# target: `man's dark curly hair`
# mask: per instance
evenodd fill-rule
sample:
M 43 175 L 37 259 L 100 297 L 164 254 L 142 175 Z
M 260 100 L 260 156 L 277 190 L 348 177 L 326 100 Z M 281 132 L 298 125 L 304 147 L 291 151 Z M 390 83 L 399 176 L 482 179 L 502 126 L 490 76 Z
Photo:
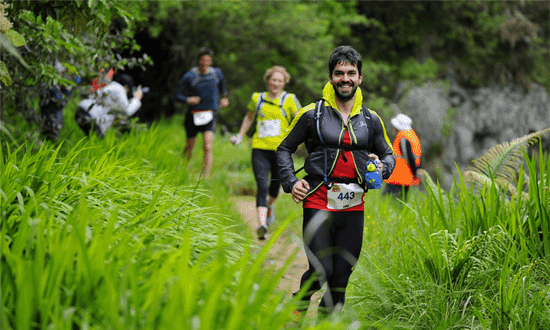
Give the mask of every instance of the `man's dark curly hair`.
M 135 85 L 134 82 L 134 80 L 130 75 L 126 74 L 119 74 L 114 77 L 114 81 L 118 82 L 119 83 L 123 86 L 127 86 L 131 92 Z
M 201 47 L 198 52 L 198 55 L 197 57 L 199 60 L 202 56 L 206 55 L 210 55 L 209 56 L 213 57 L 214 53 L 212 49 L 205 47 Z
M 332 53 L 329 60 L 329 75 L 332 76 L 333 71 L 338 63 L 348 63 L 352 65 L 356 65 L 360 76 L 362 73 L 362 57 L 352 46 L 340 46 L 335 49 Z

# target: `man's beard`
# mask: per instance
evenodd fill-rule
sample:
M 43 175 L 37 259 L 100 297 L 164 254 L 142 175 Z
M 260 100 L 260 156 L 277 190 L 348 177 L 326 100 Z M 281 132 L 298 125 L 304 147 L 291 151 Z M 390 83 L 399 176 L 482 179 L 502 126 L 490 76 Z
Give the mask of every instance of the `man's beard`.
M 333 88 L 335 92 L 336 97 L 341 101 L 344 102 L 346 102 L 352 99 L 354 96 L 356 92 L 358 86 L 357 86 L 352 83 L 351 85 L 352 89 L 350 93 L 342 94 L 338 89 L 338 88 L 340 84 L 334 85 L 333 84 Z

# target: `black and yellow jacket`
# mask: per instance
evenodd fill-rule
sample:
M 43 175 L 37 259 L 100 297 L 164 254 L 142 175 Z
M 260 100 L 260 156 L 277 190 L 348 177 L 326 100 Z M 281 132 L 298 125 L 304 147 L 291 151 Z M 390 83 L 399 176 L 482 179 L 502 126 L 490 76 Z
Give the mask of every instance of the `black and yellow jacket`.
M 309 195 L 324 183 L 325 169 L 330 181 L 330 174 L 334 168 L 342 149 L 350 150 L 356 170 L 358 183 L 363 186 L 368 158 L 368 154 L 373 153 L 377 155 L 383 164 L 383 179 L 389 178 L 395 165 L 395 161 L 392 148 L 383 123 L 377 114 L 362 105 L 363 99 L 361 89 L 357 89 L 354 104 L 346 127 L 336 105 L 333 86 L 329 83 L 323 88 L 323 101 L 316 110 L 316 102 L 302 108 L 285 133 L 285 137 L 277 149 L 277 161 L 279 172 L 279 179 L 285 192 L 290 193 L 295 183 L 299 181 L 295 174 L 294 165 L 292 155 L 301 143 L 305 143 L 308 155 L 303 168 L 307 174 L 305 178 L 311 187 Z M 349 130 L 351 144 L 348 148 L 342 145 L 346 128 Z M 320 114 L 318 120 L 316 113 L 318 109 Z

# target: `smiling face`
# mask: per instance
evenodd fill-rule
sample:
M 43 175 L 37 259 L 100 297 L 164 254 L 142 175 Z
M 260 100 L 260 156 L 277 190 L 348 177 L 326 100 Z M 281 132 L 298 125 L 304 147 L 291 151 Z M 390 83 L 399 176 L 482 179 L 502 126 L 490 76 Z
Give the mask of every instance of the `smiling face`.
M 284 75 L 280 72 L 274 72 L 271 76 L 267 81 L 268 88 L 270 93 L 273 95 L 279 95 L 283 90 L 286 83 Z
M 336 96 L 340 101 L 345 102 L 349 101 L 353 98 L 358 87 L 362 81 L 362 76 L 358 70 L 357 65 L 353 65 L 349 63 L 339 62 L 335 67 L 333 71 L 329 77 L 329 81 L 333 86 Z
M 206 73 L 208 72 L 208 68 L 212 65 L 212 57 L 209 55 L 204 55 L 200 57 L 199 62 L 199 71 L 202 73 Z

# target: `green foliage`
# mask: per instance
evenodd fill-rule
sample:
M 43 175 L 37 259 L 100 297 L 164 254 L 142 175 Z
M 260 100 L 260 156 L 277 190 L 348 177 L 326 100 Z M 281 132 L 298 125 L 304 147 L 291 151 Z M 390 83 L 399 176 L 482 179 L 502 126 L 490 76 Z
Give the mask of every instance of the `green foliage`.
M 18 16 L 22 10 L 32 11 L 34 17 L 38 17 L 45 23 L 48 17 L 58 21 L 63 22 L 63 27 L 76 36 L 81 32 L 90 29 L 94 31 L 99 38 L 103 37 L 108 31 L 112 18 L 118 16 L 129 21 L 133 19 L 127 11 L 128 7 L 128 3 L 124 1 L 90 0 L 78 0 L 69 2 L 61 0 L 40 0 L 36 1 L 11 1 L 12 7 Z
M 2 0 L 0 3 L 0 51 L 6 50 L 13 56 L 17 58 L 20 62 L 28 68 L 28 67 L 15 48 L 24 46 L 26 43 L 23 37 L 16 31 L 12 28 L 13 24 L 8 20 L 6 11 L 9 7 L 9 5 L 5 5 Z M 12 79 L 10 74 L 4 61 L 0 60 L 0 81 L 6 86 L 10 86 L 12 83 Z M 2 89 L 2 85 L 0 85 L 0 89 Z
M 69 329 L 74 327 L 166 329 L 181 328 L 215 329 L 281 328 L 290 321 L 294 304 L 285 296 L 275 293 L 277 282 L 287 267 L 270 276 L 261 265 L 269 246 L 259 256 L 250 254 L 243 236 L 234 233 L 239 227 L 226 214 L 216 213 L 227 207 L 222 197 L 214 208 L 208 191 L 177 176 L 177 166 L 169 169 L 173 162 L 181 162 L 181 154 L 170 154 L 173 133 L 166 126 L 161 130 L 154 126 L 149 131 L 135 132 L 117 139 L 112 131 L 103 141 L 93 137 L 67 148 L 62 145 L 52 151 L 48 143 L 39 147 L 28 144 L 1 154 L 0 191 L 2 219 L 1 232 L 2 329 L 22 329 L 50 327 Z M 280 225 L 281 233 L 289 223 Z
M 19 33 L 19 38 L 12 38 L 16 46 L 21 46 L 22 37 L 27 44 L 21 49 L 9 48 L 9 56 L 1 56 L 4 62 L 0 62 L 0 72 L 9 72 L 11 76 L 1 75 L 4 86 L 9 82 L 10 86 L 2 91 L 2 100 L 0 104 L 0 112 L 6 125 L 20 125 L 18 121 L 21 113 L 25 121 L 37 124 L 31 130 L 40 129 L 41 124 L 40 107 L 49 101 L 49 91 L 52 86 L 64 87 L 72 91 L 87 92 L 87 85 L 83 90 L 75 84 L 76 77 L 80 77 L 85 86 L 103 65 L 122 70 L 140 65 L 144 70 L 144 65 L 152 63 L 146 56 L 139 58 L 123 58 L 116 54 L 125 50 L 139 49 L 132 38 L 133 34 L 130 23 L 134 19 L 138 20 L 140 16 L 131 17 L 126 10 L 133 8 L 139 4 L 128 5 L 121 1 L 102 1 L 21 1 L 11 2 L 10 16 Z M 126 26 L 108 31 L 112 20 L 126 20 Z M 56 62 L 61 64 L 66 72 L 54 69 Z M 0 32 L 0 44 L 5 38 Z
M 411 57 L 403 61 L 399 70 L 399 75 L 401 79 L 413 80 L 420 85 L 429 80 L 436 80 L 440 75 L 441 70 L 440 65 L 431 58 L 427 59 L 424 63 L 418 63 L 415 59 Z
M 21 143 L 35 138 L 36 123 L 22 115 L 21 107 L 39 108 L 33 84 L 72 84 L 53 71 L 51 60 L 58 57 L 71 73 L 94 72 L 93 50 L 110 65 L 128 67 L 131 61 L 113 61 L 113 47 L 134 36 L 132 16 L 148 15 L 140 26 L 163 40 L 165 49 L 171 49 L 167 72 L 158 73 L 172 87 L 194 63 L 199 46 L 215 48 L 215 65 L 223 69 L 230 86 L 232 107 L 221 112 L 228 122 L 240 123 L 251 93 L 264 88 L 261 78 L 266 67 L 277 64 L 286 66 L 293 78 L 287 89 L 298 94 L 303 105 L 317 98 L 327 78 L 326 61 L 331 50 L 340 43 L 353 44 L 364 56 L 364 88 L 370 93 L 368 105 L 382 115 L 391 112 L 387 104 L 394 83 L 404 75 L 419 82 L 440 75 L 439 65 L 451 63 L 463 85 L 477 85 L 493 78 L 504 83 L 526 77 L 547 83 L 548 64 L 543 53 L 548 44 L 546 2 L 495 2 L 489 1 L 413 2 L 185 1 L 126 2 L 122 1 L 12 1 L 15 28 L 34 52 L 22 54 L 34 71 L 24 68 L 9 49 L 2 59 L 12 74 L 14 84 L 2 91 L 2 142 L 0 166 L 1 329 L 57 328 L 206 329 L 281 329 L 289 324 L 294 302 L 275 290 L 288 264 L 278 271 L 262 268 L 267 247 L 258 254 L 248 248 L 248 228 L 239 222 L 228 196 L 255 192 L 248 143 L 233 147 L 223 135 L 215 134 L 215 169 L 209 182 L 200 179 L 202 150 L 199 141 L 190 164 L 180 158 L 185 141 L 181 115 L 123 135 L 111 130 L 102 141 L 93 136 L 85 139 L 73 120 L 77 97 L 66 106 L 62 145 Z M 547 153 L 529 159 L 521 150 L 543 131 L 492 148 L 462 177 L 461 172 L 449 193 L 444 191 L 422 170 L 425 193 L 413 188 L 408 201 L 395 200 L 376 191 L 368 192 L 363 251 L 352 277 L 344 310 L 333 318 L 303 326 L 312 329 L 550 329 L 547 297 L 550 278 L 550 170 Z M 286 222 L 274 225 L 278 233 L 288 230 L 299 236 L 301 228 L 297 205 L 285 194 L 278 202 Z M 120 16 L 129 29 L 112 34 L 104 27 Z M 466 185 L 475 177 L 484 182 L 475 192 Z M 102 38 L 83 34 L 83 14 L 87 30 Z M 544 31 L 533 36 L 534 24 Z
M 320 98 L 322 89 L 328 78 L 328 70 L 327 63 L 330 52 L 340 43 L 356 41 L 350 35 L 350 23 L 361 24 L 366 19 L 356 14 L 354 7 L 355 2 L 324 1 L 320 2 L 286 1 L 209 1 L 205 2 L 178 1 L 149 2 L 149 21 L 141 25 L 151 35 L 159 37 L 169 56 L 163 55 L 167 68 L 158 74 L 161 84 L 173 93 L 182 75 L 197 63 L 196 56 L 199 47 L 208 46 L 214 50 L 214 65 L 222 69 L 228 85 L 230 102 L 230 107 L 221 110 L 220 122 L 227 125 L 233 130 L 240 125 L 253 92 L 263 91 L 266 87 L 262 78 L 266 70 L 273 65 L 280 65 L 286 67 L 292 77 L 285 90 L 297 94 L 302 106 Z M 164 100 L 171 98 L 173 94 L 169 94 Z M 347 24 L 342 24 L 342 19 L 346 20 Z
M 385 96 L 389 99 L 394 91 L 394 87 L 396 84 L 397 75 L 395 73 L 395 68 L 388 63 L 377 60 L 364 59 L 362 71 L 363 77 L 362 87 L 372 94 L 374 94 L 373 99 L 378 95 Z
M 407 203 L 369 194 L 369 210 L 366 214 L 364 248 L 348 294 L 349 313 L 355 313 L 374 329 L 412 328 L 417 329 L 506 329 L 510 328 L 537 329 L 547 328 L 550 324 L 546 299 L 548 292 L 547 283 L 550 272 L 548 258 L 548 220 L 548 183 L 548 155 L 543 155 L 538 159 L 528 159 L 529 177 L 529 195 L 515 194 L 512 199 L 501 193 L 494 182 L 478 193 L 466 188 L 466 183 L 460 176 L 451 192 L 444 192 L 428 176 L 424 178 L 426 195 L 414 190 Z
M 185 138 L 180 116 L 154 124 L 146 130 L 120 135 L 111 130 L 102 141 L 93 136 L 78 142 L 79 134 L 67 135 L 67 143 L 52 149 L 50 142 L 39 146 L 26 144 L 14 150 L 4 146 L 0 161 L 1 234 L 2 328 L 28 329 L 32 327 L 142 328 L 256 329 L 281 329 L 290 324 L 295 301 L 277 292 L 277 282 L 291 266 L 288 262 L 281 269 L 265 268 L 264 261 L 269 245 L 257 253 L 248 248 L 248 228 L 240 224 L 228 198 L 236 192 L 227 178 L 229 171 L 244 178 L 251 174 L 249 145 L 233 146 L 219 133 L 214 140 L 215 169 L 209 182 L 200 181 L 201 146 L 190 164 L 181 160 L 181 152 Z M 540 158 L 527 160 L 529 172 L 529 197 L 518 193 L 510 197 L 501 193 L 493 183 L 479 194 L 467 189 L 462 177 L 450 192 L 443 191 L 424 173 L 425 193 L 413 188 L 406 203 L 372 190 L 367 194 L 363 251 L 348 288 L 346 305 L 341 314 L 313 324 L 307 321 L 302 328 L 317 329 L 385 329 L 408 328 L 437 329 L 464 328 L 547 328 L 549 324 L 547 301 L 548 294 L 550 237 L 549 231 L 550 179 L 548 156 L 541 153 Z M 287 194 L 278 201 L 278 219 L 287 219 L 273 226 L 275 236 L 289 231 L 296 237 L 301 231 L 298 208 Z
M 522 169 L 522 161 L 523 157 L 522 150 L 539 141 L 540 137 L 544 134 L 550 132 L 550 128 L 548 128 L 516 139 L 510 142 L 506 142 L 495 146 L 488 150 L 486 154 L 474 160 L 472 166 L 464 173 L 466 181 L 473 185 L 476 184 L 482 185 L 494 181 L 501 188 L 507 190 L 512 194 L 521 189 L 518 185 L 518 174 Z
M 527 165 L 529 176 L 529 195 L 528 216 L 525 220 L 524 227 L 526 237 L 524 243 L 529 249 L 535 257 L 541 257 L 550 265 L 550 166 L 548 165 L 549 155 L 542 152 L 542 146 L 539 145 L 539 157 L 538 161 L 534 156 L 528 160 Z M 523 154 L 527 159 L 527 154 Z
M 547 23 L 549 3 L 540 1 L 516 1 L 416 1 L 381 3 L 357 2 L 358 13 L 368 18 L 369 24 L 354 27 L 354 35 L 362 38 L 360 49 L 365 57 L 384 60 L 409 75 L 421 75 L 425 72 L 408 72 L 406 63 L 414 65 L 409 58 L 422 63 L 431 58 L 440 65 L 453 69 L 459 82 L 464 85 L 472 87 L 492 82 L 507 84 L 512 82 L 528 89 L 530 81 L 534 80 L 549 88 L 547 77 L 539 73 L 548 71 L 549 62 L 543 63 L 543 58 L 547 58 L 547 49 L 550 42 Z M 431 64 L 430 75 L 439 71 Z
M 297 303 L 289 296 L 277 291 L 278 281 L 291 266 L 291 258 L 281 267 L 266 266 L 265 257 L 280 235 L 296 221 L 296 212 L 282 206 L 277 225 L 273 227 L 273 239 L 260 251 L 250 248 L 244 225 L 237 221 L 225 188 L 231 185 L 222 176 L 238 163 L 250 162 L 250 148 L 237 149 L 217 134 L 215 143 L 226 152 L 215 155 L 216 169 L 209 183 L 197 180 L 183 169 L 187 164 L 180 159 L 185 133 L 178 117 L 152 125 L 149 129 L 120 135 L 111 130 L 102 141 L 93 136 L 80 141 L 70 141 L 53 150 L 50 142 L 41 146 L 26 144 L 15 150 L 5 147 L 0 155 L 0 190 L 2 222 L 0 227 L 1 267 L 0 279 L 2 286 L 0 317 L 2 329 L 54 328 L 59 329 L 83 328 L 110 329 L 114 328 L 155 329 L 191 328 L 204 329 L 280 329 L 292 326 L 292 313 Z M 347 319 L 305 324 L 303 328 L 318 329 L 346 329 Z M 249 167 L 240 164 L 238 171 L 252 172 Z M 288 195 L 285 201 L 293 203 Z
M 158 42 L 161 63 L 147 78 L 148 85 L 161 93 L 159 108 L 168 108 L 171 114 L 183 106 L 173 104 L 173 94 L 182 74 L 196 64 L 196 53 L 201 46 L 209 46 L 215 50 L 214 65 L 223 69 L 229 88 L 230 106 L 221 110 L 220 123 L 232 131 L 239 127 L 252 93 L 266 89 L 261 77 L 271 65 L 284 65 L 293 77 L 285 89 L 296 94 L 303 105 L 318 99 L 327 77 L 327 57 L 338 44 L 352 44 L 364 57 L 364 88 L 372 99 L 379 98 L 392 99 L 397 82 L 407 78 L 419 83 L 429 79 L 439 79 L 451 70 L 463 85 L 476 86 L 494 81 L 502 83 L 514 82 L 527 87 L 532 80 L 548 86 L 548 69 L 547 52 L 549 37 L 546 27 L 548 1 L 449 1 L 445 2 L 429 1 L 388 2 L 340 1 L 305 2 L 301 1 L 103 1 L 10 1 L 10 17 L 23 17 L 27 11 L 34 18 L 15 21 L 17 31 L 24 37 L 32 51 L 24 56 L 34 70 L 23 70 L 14 58 L 7 60 L 5 72 L 15 69 L 12 81 L 18 87 L 1 103 L 10 111 L 4 119 L 13 117 L 20 97 L 39 94 L 52 84 L 70 85 L 69 80 L 52 72 L 52 59 L 59 58 L 64 65 L 89 78 L 99 66 L 108 65 L 119 69 L 146 68 L 151 58 L 143 57 L 117 59 L 114 54 L 140 50 L 140 46 L 133 42 L 136 31 Z M 24 109 L 26 121 L 37 121 L 34 110 Z M 34 23 L 22 31 L 28 20 Z M 39 83 L 33 89 L 24 84 Z

